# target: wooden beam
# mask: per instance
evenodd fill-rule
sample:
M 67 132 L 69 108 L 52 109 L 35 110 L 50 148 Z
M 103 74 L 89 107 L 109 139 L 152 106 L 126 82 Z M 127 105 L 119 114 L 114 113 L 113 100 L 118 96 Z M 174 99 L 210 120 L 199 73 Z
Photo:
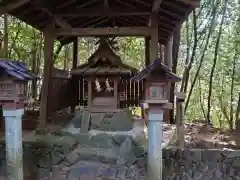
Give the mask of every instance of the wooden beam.
M 156 59 L 158 58 L 158 49 L 159 51 L 158 44 L 159 38 L 158 25 L 158 21 L 157 16 L 154 12 L 154 14 L 152 14 L 150 20 L 151 18 L 151 29 L 152 31 L 150 45 L 150 63 Z
M 108 0 L 104 0 L 104 8 L 106 9 L 110 8 L 109 3 L 109 1 Z
M 49 27 L 44 31 L 45 40 L 44 38 L 44 75 L 41 93 L 40 108 L 40 115 L 38 127 L 41 131 L 42 130 L 46 127 L 48 116 L 48 101 L 50 90 L 50 83 L 52 71 L 53 61 L 53 52 L 54 40 L 54 36 L 52 32 L 52 27 L 53 26 Z
M 100 36 L 98 35 L 107 36 L 151 36 L 152 32 L 151 28 L 149 27 L 109 27 L 105 28 L 70 28 L 72 29 L 56 28 L 55 30 L 55 34 L 58 36 Z
M 152 12 L 158 13 L 157 12 L 159 11 L 161 3 L 162 3 L 162 0 L 154 0 L 152 8 Z
M 79 0 L 67 0 L 69 1 L 65 1 L 65 2 L 60 4 L 60 5 L 55 8 L 60 9 L 61 9 L 68 6 L 77 2 Z M 97 1 L 99 0 L 90 0 L 85 2 L 79 6 L 76 7 L 76 9 L 78 9 L 84 7 Z
M 174 12 L 172 12 L 172 11 L 161 8 L 160 7 L 160 11 L 178 20 L 179 23 L 181 19 L 182 21 L 182 16 L 185 15 L 183 14 L 185 13 L 181 14 Z
M 71 25 L 70 25 L 65 21 L 61 18 L 57 16 L 52 14 L 47 8 L 41 7 L 40 8 L 41 10 L 47 14 L 53 19 L 56 24 L 62 28 L 64 28 L 68 29 L 72 28 Z
M 10 11 L 14 11 L 13 10 L 18 8 L 23 5 L 28 3 L 29 2 L 31 1 L 29 0 L 14 0 L 16 1 L 12 1 L 1 7 L 0 8 L 0 15 L 7 13 L 9 13 Z
M 157 17 L 158 11 L 159 13 L 161 2 L 162 4 L 162 0 L 154 0 L 153 2 L 152 9 L 152 13 L 157 15 L 155 16 Z M 150 16 L 148 23 L 150 26 L 151 24 L 151 20 L 152 16 Z
M 85 8 L 83 9 L 79 9 L 78 11 L 74 11 L 63 13 L 56 13 L 55 15 L 59 17 L 88 17 L 105 16 L 109 17 L 120 16 L 134 16 L 145 15 L 149 15 L 152 13 L 146 10 L 127 9 L 112 8 L 104 9 L 103 11 L 103 8 Z
M 200 0 L 176 0 L 183 3 L 187 5 L 189 5 L 195 8 L 200 7 Z
M 171 69 L 172 69 L 172 55 L 173 41 L 173 37 L 171 37 L 168 41 L 166 45 L 165 44 L 164 53 L 164 64 Z
M 145 67 L 147 67 L 150 63 L 150 37 L 145 37 Z
M 47 7 L 44 2 L 40 1 L 34 1 L 33 3 L 36 9 L 38 9 L 45 13 L 52 18 L 52 19 L 56 24 L 62 28 L 68 29 L 72 27 L 65 21 L 60 17 L 57 17 L 59 16 L 53 14 Z
M 77 68 L 78 64 L 78 37 L 73 43 L 73 57 L 72 68 Z
M 71 113 L 74 113 L 75 111 L 75 103 L 76 105 L 79 99 L 79 92 L 78 94 L 79 90 L 78 83 L 79 79 L 75 77 L 72 78 L 72 79 L 74 82 L 73 89 L 74 87 L 73 91 L 75 94 L 74 104 L 71 105 Z M 76 39 L 73 43 L 73 54 L 72 69 L 73 69 L 77 68 L 78 64 L 78 38 L 76 38 Z

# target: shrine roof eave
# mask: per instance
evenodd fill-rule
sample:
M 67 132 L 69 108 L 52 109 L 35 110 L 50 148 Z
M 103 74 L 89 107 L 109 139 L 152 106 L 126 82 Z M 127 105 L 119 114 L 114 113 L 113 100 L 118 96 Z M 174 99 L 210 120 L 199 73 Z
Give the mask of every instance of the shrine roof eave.
M 108 2 L 108 5 L 103 3 L 108 1 L 96 0 L 68 0 L 70 1 L 62 0 L 41 1 L 33 0 L 2 0 L 0 3 L 0 14 L 7 13 L 25 22 L 35 28 L 43 32 L 50 23 L 55 22 L 56 27 L 64 26 L 76 28 L 88 28 L 111 27 L 138 27 L 148 26 L 149 24 L 150 17 L 153 12 L 157 14 L 159 22 L 159 42 L 164 45 L 172 35 L 176 27 L 186 19 L 193 9 L 199 6 L 200 0 L 155 0 L 135 1 L 121 0 L 117 1 L 113 0 Z M 57 38 L 62 44 L 66 44 L 75 40 L 77 38 L 73 36 L 58 36 Z
M 83 68 L 77 69 L 79 68 L 73 69 L 72 68 L 71 75 L 76 76 L 88 77 L 91 76 L 95 77 L 96 76 L 123 76 L 127 75 L 128 76 L 133 74 L 133 72 L 131 70 L 123 68 L 109 67 L 97 67 L 93 68 Z
M 179 82 L 183 79 L 182 78 L 173 73 L 172 73 L 171 69 L 166 66 L 162 63 L 161 59 L 155 59 L 151 64 L 141 71 L 134 76 L 131 80 L 134 81 L 139 81 L 145 79 L 151 75 L 154 71 L 161 72 L 162 75 L 160 76 L 165 76 L 167 81 L 172 82 Z M 156 77 L 158 76 L 157 74 Z
M 34 74 L 28 70 L 26 64 L 22 63 L 24 62 L 17 61 L 6 59 L 0 59 L 0 66 L 1 70 L 4 70 L 5 72 L 6 73 L 17 80 L 25 81 L 37 79 L 39 78 Z

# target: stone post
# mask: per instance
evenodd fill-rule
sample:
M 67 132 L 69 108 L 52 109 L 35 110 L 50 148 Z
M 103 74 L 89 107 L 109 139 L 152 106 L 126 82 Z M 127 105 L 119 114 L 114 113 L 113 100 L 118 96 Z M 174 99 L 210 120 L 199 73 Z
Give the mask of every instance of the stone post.
M 163 134 L 162 129 L 163 119 L 163 115 L 164 111 L 162 109 L 154 110 L 149 109 L 148 116 L 148 170 L 148 180 L 162 180 L 162 144 Z
M 7 179 L 12 180 L 23 180 L 23 164 L 22 157 L 23 153 L 22 146 L 22 116 L 24 112 L 24 109 L 4 109 L 3 107 L 3 115 L 5 119 L 5 133 L 6 151 L 7 171 Z
M 183 147 L 184 149 L 184 125 L 183 108 L 183 103 L 185 99 L 185 93 L 181 92 L 175 92 L 176 98 L 176 128 L 177 140 L 177 144 L 178 148 L 182 149 Z

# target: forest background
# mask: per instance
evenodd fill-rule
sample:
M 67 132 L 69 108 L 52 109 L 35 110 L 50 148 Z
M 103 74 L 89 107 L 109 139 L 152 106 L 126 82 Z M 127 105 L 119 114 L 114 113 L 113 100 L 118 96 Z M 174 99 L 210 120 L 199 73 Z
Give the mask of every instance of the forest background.
M 216 127 L 223 129 L 234 129 L 240 120 L 240 0 L 201 0 L 201 7 L 192 12 L 187 21 L 176 29 L 173 38 L 173 53 L 172 55 L 173 67 L 172 71 L 183 77 L 183 82 L 177 85 L 175 90 L 181 90 L 187 94 L 184 111 L 186 120 L 192 122 L 202 120 Z M 43 34 L 15 18 L 4 14 L 0 19 L 0 53 L 0 57 L 17 60 L 24 61 L 31 70 L 41 76 L 43 68 Z M 112 46 L 121 57 L 123 61 L 129 65 L 140 69 L 145 67 L 145 53 L 144 38 L 138 38 L 131 37 L 127 38 L 115 38 L 111 43 Z M 72 44 L 62 46 L 56 41 L 54 49 L 54 66 L 58 68 L 71 70 L 72 64 Z M 98 39 L 90 38 L 79 38 L 79 60 L 78 64 L 84 63 L 98 47 Z M 8 46 L 8 52 L 4 49 Z

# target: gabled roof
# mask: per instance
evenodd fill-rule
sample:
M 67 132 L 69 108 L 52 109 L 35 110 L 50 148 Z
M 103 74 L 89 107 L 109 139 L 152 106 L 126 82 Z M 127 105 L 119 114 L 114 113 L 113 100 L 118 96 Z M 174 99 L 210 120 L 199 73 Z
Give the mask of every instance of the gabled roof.
M 109 45 L 108 43 L 103 43 L 101 44 L 100 44 L 98 49 L 91 55 L 87 62 L 74 69 L 72 69 L 71 74 L 91 75 L 98 74 L 112 74 L 110 75 L 117 74 L 130 74 L 135 73 L 139 70 L 123 63 L 121 59 L 114 51 Z M 97 63 L 101 61 L 104 58 L 108 60 L 109 64 L 103 67 L 98 66 Z
M 100 43 L 100 44 L 97 50 L 92 54 L 88 60 L 88 63 L 91 64 L 96 64 L 102 57 L 106 57 L 110 60 L 113 65 L 119 66 L 123 65 L 123 63 L 121 59 L 114 51 L 107 42 L 103 43 Z
M 32 73 L 28 70 L 26 65 L 22 62 L 9 60 L 5 59 L 0 59 L 0 72 L 3 71 L 9 75 L 19 80 L 32 80 L 37 78 L 37 76 Z
M 146 78 L 152 74 L 154 73 L 155 75 L 160 76 L 164 76 L 168 79 L 167 80 L 174 82 L 180 82 L 181 80 L 181 78 L 172 72 L 170 68 L 169 68 L 163 64 L 162 63 L 161 59 L 155 59 L 151 64 L 141 71 L 134 76 L 131 80 L 136 81 L 142 80 Z

